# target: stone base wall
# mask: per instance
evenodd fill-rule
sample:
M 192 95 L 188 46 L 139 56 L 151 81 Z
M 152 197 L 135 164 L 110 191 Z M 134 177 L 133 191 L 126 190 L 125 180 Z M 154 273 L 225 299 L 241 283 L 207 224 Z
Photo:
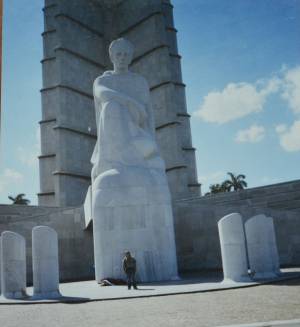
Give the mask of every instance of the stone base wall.
M 256 214 L 263 213 L 274 218 L 274 222 L 281 267 L 288 266 L 300 266 L 300 181 L 295 181 L 251 189 L 238 192 L 174 201 L 173 205 L 177 254 L 179 271 L 215 269 L 222 269 L 221 257 L 217 223 L 224 215 L 234 212 L 240 212 L 245 220 Z M 51 227 L 57 231 L 59 240 L 60 281 L 90 279 L 94 279 L 93 254 L 93 242 L 92 229 L 84 230 L 85 225 L 82 207 L 76 208 L 66 208 L 16 205 L 0 205 L 0 233 L 7 230 L 19 233 L 26 238 L 27 250 L 27 262 L 28 282 L 32 283 L 31 236 L 32 228 L 38 225 L 45 225 Z
M 246 189 L 242 191 L 221 193 L 199 197 L 194 197 L 193 199 L 181 200 L 177 202 L 183 202 L 187 201 L 190 203 L 197 203 L 200 205 L 221 205 L 225 206 L 232 205 L 238 205 L 240 206 L 244 205 L 256 208 L 265 207 L 272 209 L 300 211 L 300 179 L 292 181 L 253 188 Z
M 256 214 L 263 213 L 274 218 L 274 224 L 281 266 L 300 266 L 300 180 L 295 181 L 271 185 L 249 189 L 237 192 L 224 193 L 196 198 L 177 201 L 174 202 L 175 227 L 178 261 L 180 270 L 222 269 L 220 246 L 217 223 L 224 216 L 233 212 L 237 212 L 241 214 L 245 220 Z
M 82 208 L 69 208 L 47 207 L 16 205 L 0 205 L 0 233 L 6 230 L 12 231 L 21 234 L 26 240 L 27 281 L 30 285 L 32 281 L 32 228 L 39 225 L 45 225 L 53 228 L 58 233 L 59 247 L 59 257 L 60 281 L 76 280 L 81 279 L 90 279 L 94 278 L 93 258 L 93 242 L 92 231 L 88 230 L 84 230 L 84 220 Z

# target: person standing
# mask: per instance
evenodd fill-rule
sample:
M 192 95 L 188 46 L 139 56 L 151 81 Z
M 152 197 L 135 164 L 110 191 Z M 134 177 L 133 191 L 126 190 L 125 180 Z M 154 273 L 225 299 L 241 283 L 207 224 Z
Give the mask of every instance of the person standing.
M 129 291 L 131 288 L 132 285 L 134 289 L 137 289 L 136 280 L 135 281 L 136 266 L 136 262 L 135 258 L 131 255 L 130 251 L 126 251 L 125 253 L 125 257 L 123 259 L 123 269 L 127 277 L 127 283 Z

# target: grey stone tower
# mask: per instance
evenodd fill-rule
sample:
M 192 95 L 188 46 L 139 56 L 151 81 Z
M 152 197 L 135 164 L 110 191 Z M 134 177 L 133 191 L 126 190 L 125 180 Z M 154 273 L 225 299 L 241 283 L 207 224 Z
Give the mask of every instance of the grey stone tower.
M 111 41 L 121 36 L 128 38 L 136 47 L 131 70 L 142 74 L 150 84 L 156 127 L 156 136 L 165 162 L 170 189 L 174 199 L 199 195 L 201 186 L 197 181 L 195 158 L 195 150 L 192 146 L 189 118 L 186 107 L 185 94 L 185 86 L 182 81 L 180 58 L 178 53 L 176 32 L 173 21 L 173 5 L 167 0 L 45 0 L 44 14 L 45 28 L 43 35 L 44 57 L 42 61 L 43 75 L 41 136 L 40 183 L 39 204 L 51 206 L 76 206 L 83 203 L 90 180 L 91 165 L 90 160 L 96 139 L 96 131 L 92 90 L 93 80 L 104 71 L 112 68 L 108 56 L 108 46 Z

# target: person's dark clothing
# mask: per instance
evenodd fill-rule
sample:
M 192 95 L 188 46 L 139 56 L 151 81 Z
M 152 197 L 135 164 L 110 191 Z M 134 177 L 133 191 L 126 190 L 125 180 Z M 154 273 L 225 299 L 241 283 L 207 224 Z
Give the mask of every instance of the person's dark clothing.
M 137 289 L 137 287 L 135 279 L 135 272 L 132 270 L 128 270 L 126 274 L 127 274 L 127 281 L 128 289 L 132 289 L 131 288 L 132 285 L 134 289 Z
M 137 287 L 135 278 L 136 268 L 136 260 L 132 257 L 127 257 L 125 256 L 123 260 L 123 269 L 127 276 L 127 281 L 128 289 L 131 289 L 131 286 L 133 286 L 135 290 Z

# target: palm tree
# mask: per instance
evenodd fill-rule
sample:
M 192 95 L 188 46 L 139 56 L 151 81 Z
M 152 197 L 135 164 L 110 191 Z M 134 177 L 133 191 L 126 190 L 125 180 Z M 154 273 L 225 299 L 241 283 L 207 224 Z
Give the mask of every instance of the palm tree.
M 227 191 L 231 191 L 232 189 L 235 191 L 241 190 L 247 187 L 247 183 L 245 180 L 246 176 L 242 174 L 236 175 L 230 172 L 226 173 L 230 176 L 230 179 L 226 180 L 223 183 L 225 187 L 226 185 Z
M 26 195 L 22 193 L 20 195 L 19 193 L 16 197 L 10 196 L 7 197 L 14 203 L 11 204 L 24 205 L 28 205 L 30 202 L 31 201 L 23 197 Z

